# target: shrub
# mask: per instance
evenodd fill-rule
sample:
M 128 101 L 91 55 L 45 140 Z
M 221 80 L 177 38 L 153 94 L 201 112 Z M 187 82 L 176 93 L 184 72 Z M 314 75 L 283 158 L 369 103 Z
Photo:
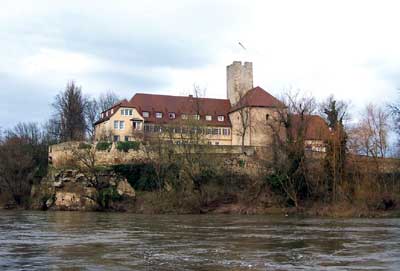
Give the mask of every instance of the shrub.
M 114 171 L 127 179 L 134 189 L 140 191 L 152 191 L 159 190 L 163 185 L 158 182 L 156 171 L 154 167 L 151 163 L 137 163 L 139 164 L 121 165 L 117 165 L 113 166 Z
M 131 149 L 134 150 L 138 150 L 140 145 L 140 142 L 134 141 L 128 141 L 124 142 L 117 142 L 116 148 L 118 149 L 116 150 L 127 152 Z
M 87 144 L 87 143 L 82 142 L 80 143 L 79 144 L 78 149 L 91 149 L 92 145 L 91 144 Z
M 120 201 L 122 198 L 118 193 L 115 187 L 107 187 L 109 188 L 105 188 L 99 191 L 97 201 L 101 207 L 101 208 L 106 209 L 107 209 L 111 206 L 110 205 L 111 202 Z
M 103 151 L 110 150 L 110 149 L 112 145 L 112 143 L 111 142 L 101 141 L 102 142 L 98 142 L 96 146 L 96 150 L 101 151 Z

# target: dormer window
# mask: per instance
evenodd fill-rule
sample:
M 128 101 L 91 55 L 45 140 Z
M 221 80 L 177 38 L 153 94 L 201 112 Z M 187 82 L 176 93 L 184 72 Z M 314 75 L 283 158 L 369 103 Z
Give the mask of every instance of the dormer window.
M 196 114 L 197 115 L 193 115 L 193 119 L 198 120 L 200 120 L 200 115 Z
M 115 113 L 114 112 L 114 109 L 111 109 L 111 114 Z
M 169 115 L 169 119 L 175 119 L 176 117 L 175 113 L 174 112 L 170 112 Z
M 224 120 L 224 116 L 220 115 L 219 117 L 218 115 L 218 120 L 219 122 L 223 122 Z
M 186 114 L 182 114 L 181 117 L 182 119 L 186 120 L 187 119 L 187 115 Z
M 205 118 L 206 121 L 212 121 L 212 116 L 210 115 L 206 115 Z
M 161 119 L 163 116 L 164 115 L 160 112 L 156 112 L 155 115 L 156 118 Z
M 142 114 L 144 118 L 149 118 L 149 112 L 145 111 L 143 111 Z
M 104 113 L 101 113 L 101 118 L 104 118 Z
M 106 117 L 108 117 L 109 113 L 109 111 L 106 111 Z

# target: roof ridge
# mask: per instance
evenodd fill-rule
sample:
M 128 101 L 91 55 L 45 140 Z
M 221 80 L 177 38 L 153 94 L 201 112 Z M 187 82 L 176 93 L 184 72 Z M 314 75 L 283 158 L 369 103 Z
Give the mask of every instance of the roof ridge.
M 169 97 L 178 98 L 188 98 L 191 96 L 189 95 L 185 96 L 181 95 L 176 95 L 160 94 L 142 93 L 135 93 L 135 95 L 131 98 L 133 98 L 137 95 L 157 96 Z M 216 98 L 200 97 L 192 97 L 195 98 L 199 99 L 214 100 L 218 100 L 229 101 L 229 99 L 220 98 Z

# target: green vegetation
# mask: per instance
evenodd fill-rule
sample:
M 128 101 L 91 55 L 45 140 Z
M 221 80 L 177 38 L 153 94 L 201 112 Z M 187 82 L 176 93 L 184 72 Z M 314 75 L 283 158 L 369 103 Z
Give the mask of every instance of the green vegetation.
M 105 141 L 101 141 L 96 144 L 96 150 L 101 151 L 109 151 L 111 149 L 112 143 L 110 142 Z
M 121 142 L 117 142 L 116 146 L 117 150 L 125 152 L 128 152 L 130 150 L 138 150 L 140 146 L 140 142 L 134 141 L 124 141 L 126 142 L 119 141 Z
M 122 198 L 118 193 L 115 187 L 106 187 L 108 188 L 104 188 L 98 191 L 98 193 L 97 204 L 98 202 L 101 208 L 106 210 L 110 208 L 110 203 L 118 201 L 120 201 Z
M 136 163 L 138 164 L 120 165 L 116 165 L 112 167 L 115 172 L 120 175 L 126 178 L 130 184 L 135 190 L 142 191 L 158 191 L 162 189 L 165 185 L 168 180 L 174 181 L 178 178 L 179 174 L 178 169 L 176 165 L 172 164 L 160 170 L 165 174 L 165 178 L 160 179 L 158 175 L 154 163 Z
M 85 143 L 81 142 L 82 143 L 79 143 L 78 149 L 91 149 L 92 147 L 92 145 L 90 144 Z

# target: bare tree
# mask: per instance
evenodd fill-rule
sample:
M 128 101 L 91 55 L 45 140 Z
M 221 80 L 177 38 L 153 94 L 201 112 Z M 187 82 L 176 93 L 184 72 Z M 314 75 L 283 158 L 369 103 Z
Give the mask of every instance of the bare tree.
M 61 142 L 61 129 L 60 122 L 55 118 L 50 118 L 48 121 L 43 124 L 44 135 L 45 137 L 46 143 L 47 141 L 49 145 L 56 144 Z
M 399 150 L 399 157 L 400 155 L 400 97 L 397 101 L 392 103 L 388 105 L 393 121 L 393 126 L 397 134 L 397 143 Z M 399 91 L 399 97 L 400 95 L 400 89 Z
M 244 153 L 244 149 L 246 137 L 250 132 L 253 127 L 252 128 L 251 121 L 251 108 L 248 104 L 248 102 L 245 95 L 242 91 L 237 91 L 239 95 L 238 101 L 234 108 L 236 108 L 239 115 L 239 127 L 232 131 L 235 134 L 240 137 L 242 149 Z
M 85 114 L 85 110 L 87 103 L 86 99 L 82 95 L 81 87 L 75 86 L 77 85 L 73 82 L 68 83 L 65 91 L 57 95 L 52 105 L 55 111 L 55 116 L 54 120 L 59 128 L 60 136 L 61 141 L 65 141 L 82 140 L 85 138 L 86 128 Z
M 108 193 L 110 190 L 110 183 L 108 179 L 103 177 L 104 171 L 97 166 L 97 157 L 98 153 L 95 144 L 89 144 L 81 142 L 78 146 L 76 146 L 71 149 L 73 158 L 76 165 L 80 170 L 80 172 L 85 176 L 85 180 L 89 183 L 91 187 L 95 188 L 95 193 L 90 196 L 86 195 L 86 197 L 96 202 L 101 208 L 105 209 L 109 208 L 109 204 L 112 199 Z
M 99 98 L 97 102 L 99 108 L 99 112 L 102 112 L 107 110 L 113 106 L 115 104 L 121 100 L 119 98 L 114 92 L 110 91 L 105 92 L 107 93 L 102 93 Z
M 273 138 L 273 142 L 272 146 L 273 154 L 272 161 L 267 159 L 267 168 L 272 168 L 273 172 L 269 175 L 268 179 L 271 186 L 281 192 L 295 207 L 299 206 L 301 200 L 307 197 L 310 193 L 310 187 L 308 179 L 305 150 L 305 136 L 307 132 L 309 117 L 315 110 L 316 106 L 314 97 L 300 96 L 298 92 L 294 94 L 289 92 L 281 99 L 285 106 L 277 108 L 275 116 L 267 121 L 267 126 L 272 130 Z
M 327 190 L 331 192 L 331 197 L 336 202 L 338 194 L 338 186 L 342 184 L 345 176 L 345 168 L 348 136 L 346 130 L 345 121 L 349 119 L 348 108 L 348 104 L 342 101 L 338 101 L 331 95 L 326 101 L 321 104 L 321 111 L 323 114 L 331 131 L 331 135 L 328 142 L 325 160 L 326 184 Z
M 7 137 L 17 137 L 23 140 L 28 144 L 33 145 L 39 145 L 42 139 L 42 132 L 38 124 L 36 123 L 18 123 L 13 129 L 6 131 Z
M 8 137 L 0 147 L 0 190 L 10 194 L 17 205 L 23 204 L 26 198 L 29 197 L 31 187 L 37 168 L 30 152 L 26 150 L 27 145 L 24 139 L 16 137 Z
M 85 108 L 85 112 L 87 127 L 87 131 L 89 139 L 93 140 L 94 139 L 95 127 L 95 123 L 100 117 L 100 107 L 99 102 L 95 99 L 87 99 L 86 107 Z
M 351 129 L 349 141 L 350 141 L 350 146 L 354 152 L 364 155 L 374 157 L 374 158 L 381 157 L 385 157 L 387 153 L 388 148 L 388 144 L 387 140 L 389 127 L 389 114 L 379 107 L 372 104 L 368 104 L 362 114 L 361 120 Z
M 5 131 L 5 140 L 14 139 L 18 139 L 23 144 L 23 148 L 26 154 L 27 154 L 32 158 L 37 169 L 36 173 L 37 177 L 43 176 L 47 173 L 48 157 L 48 143 L 46 134 L 37 123 L 18 123 L 14 128 L 9 130 Z

